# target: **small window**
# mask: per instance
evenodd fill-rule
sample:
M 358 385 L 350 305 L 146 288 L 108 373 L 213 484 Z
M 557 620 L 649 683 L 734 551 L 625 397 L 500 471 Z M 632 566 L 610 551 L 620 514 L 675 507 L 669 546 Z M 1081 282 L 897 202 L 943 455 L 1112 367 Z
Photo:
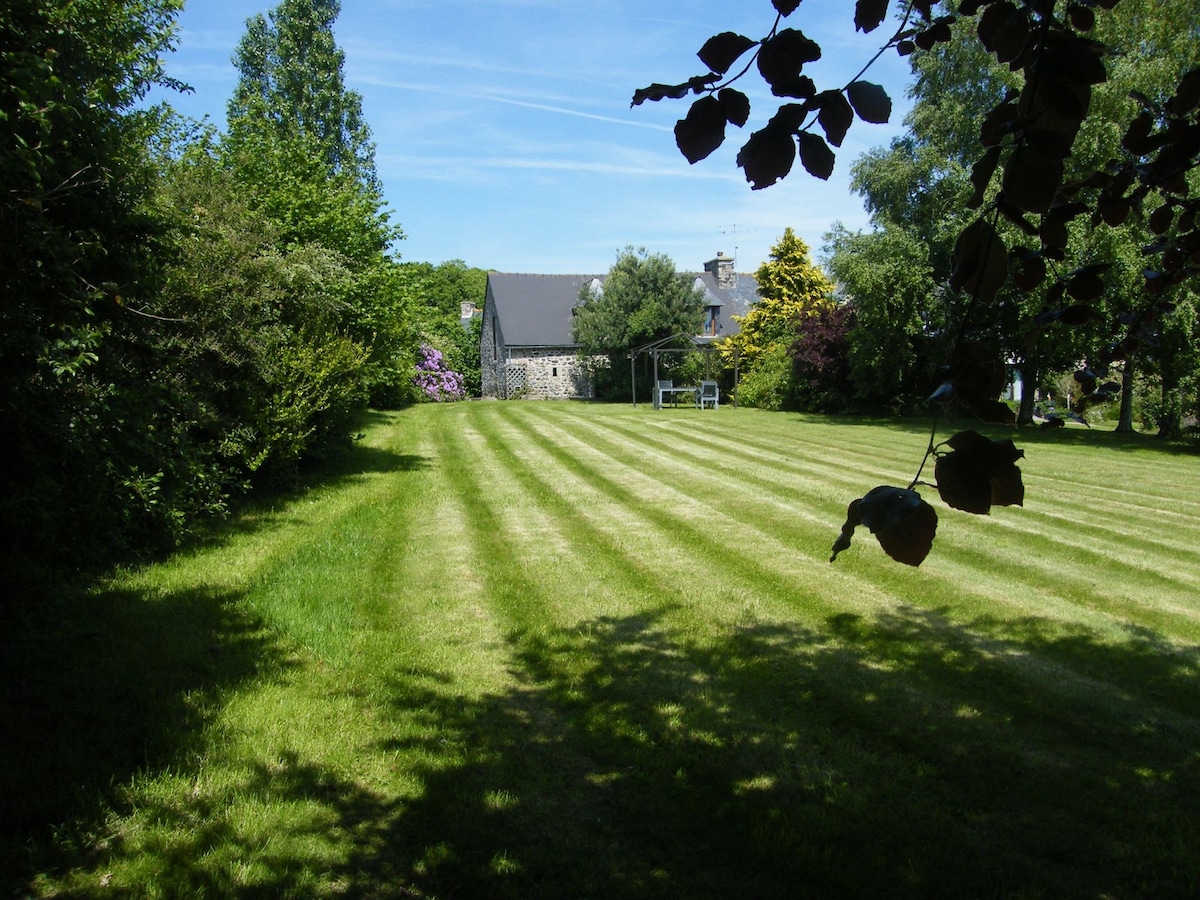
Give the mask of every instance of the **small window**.
M 552 377 L 557 377 L 558 375 L 558 367 L 553 365 L 552 370 Z

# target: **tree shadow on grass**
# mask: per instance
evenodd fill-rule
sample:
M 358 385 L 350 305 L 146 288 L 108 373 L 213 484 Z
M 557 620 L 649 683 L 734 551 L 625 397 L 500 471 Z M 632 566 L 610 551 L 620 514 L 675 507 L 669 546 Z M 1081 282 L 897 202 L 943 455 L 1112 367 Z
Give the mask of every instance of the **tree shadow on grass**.
M 395 685 L 396 713 L 425 720 L 424 753 L 456 760 L 426 767 L 423 796 L 379 821 L 343 876 L 358 892 L 375 896 L 563 897 L 1194 897 L 1200 885 L 1200 811 L 1190 802 L 1200 788 L 1198 655 L 1146 639 L 1113 646 L 1030 619 L 1011 629 L 965 628 L 936 613 L 907 609 L 872 620 L 836 616 L 819 632 L 780 624 L 744 627 L 722 644 L 702 647 L 676 640 L 652 617 L 599 620 L 563 633 L 513 636 L 521 688 L 474 703 L 399 680 Z M 410 740 L 386 749 L 413 751 Z
M 402 670 L 384 675 L 377 715 L 395 722 L 394 735 L 375 748 L 379 757 L 400 759 L 416 785 L 405 798 L 384 797 L 350 774 L 333 772 L 293 755 L 254 766 L 237 792 L 298 810 L 269 847 L 228 825 L 217 809 L 148 804 L 149 820 L 177 824 L 154 863 L 172 892 L 228 896 L 479 897 L 764 898 L 1195 897 L 1200 884 L 1200 720 L 1200 653 L 1142 631 L 1116 643 L 1045 620 L 954 622 L 941 612 L 903 608 L 875 617 L 833 616 L 817 629 L 782 623 L 746 624 L 716 641 L 697 642 L 671 633 L 671 613 L 599 618 L 564 629 L 510 634 L 513 684 L 480 697 L 467 696 L 440 672 Z M 253 860 L 253 882 L 237 882 L 214 867 L 213 859 Z
M 295 521 L 289 511 L 294 503 L 315 492 L 340 489 L 364 482 L 371 477 L 423 471 L 433 464 L 431 457 L 396 452 L 386 448 L 357 443 L 337 449 L 320 458 L 311 470 L 297 477 L 294 483 L 262 490 L 241 504 L 230 519 L 216 522 L 202 532 L 192 547 L 223 547 L 242 535 L 258 533 Z M 374 413 L 367 419 L 369 425 L 381 424 L 386 417 L 381 413 Z
M 14 609 L 7 619 L 9 629 L 0 643 L 0 721 L 4 722 L 0 744 L 0 857 L 9 876 L 40 864 L 51 831 L 61 847 L 85 844 L 115 786 L 128 782 L 136 773 L 189 768 L 203 749 L 205 731 L 227 690 L 288 665 L 264 625 L 240 612 L 237 597 L 197 588 L 155 599 L 126 590 L 99 590 Z

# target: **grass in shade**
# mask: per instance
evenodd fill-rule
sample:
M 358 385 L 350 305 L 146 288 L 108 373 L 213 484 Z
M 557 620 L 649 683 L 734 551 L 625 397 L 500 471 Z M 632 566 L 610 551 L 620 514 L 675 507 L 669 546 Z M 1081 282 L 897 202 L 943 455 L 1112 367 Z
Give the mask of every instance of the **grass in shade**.
M 244 517 L 214 544 L 16 610 L 3 641 L 0 770 L 4 887 L 20 896 L 477 898 L 639 897 L 1196 898 L 1200 881 L 1200 458 L 1147 438 L 1093 432 L 1019 433 L 1027 504 L 982 518 L 951 511 L 923 487 L 941 517 L 933 552 L 919 570 L 891 562 L 864 528 L 834 565 L 827 561 L 848 502 L 878 484 L 908 484 L 927 443 L 926 427 L 739 411 L 666 410 L 566 403 L 470 403 L 376 416 L 337 470 L 298 497 Z

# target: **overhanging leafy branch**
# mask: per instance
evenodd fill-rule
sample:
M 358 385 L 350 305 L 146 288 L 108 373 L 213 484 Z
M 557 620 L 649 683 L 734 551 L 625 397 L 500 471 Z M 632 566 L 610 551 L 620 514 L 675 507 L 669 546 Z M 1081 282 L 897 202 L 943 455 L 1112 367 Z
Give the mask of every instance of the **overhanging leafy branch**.
M 1067 162 L 1081 127 L 1091 114 L 1093 88 L 1107 80 L 1110 49 L 1088 35 L 1118 0 L 962 0 L 954 15 L 935 15 L 933 0 L 903 4 L 898 30 L 851 82 L 840 89 L 819 91 L 803 68 L 821 57 L 821 47 L 797 29 L 779 27 L 800 3 L 776 1 L 776 24 L 760 42 L 727 31 L 712 38 L 699 53 L 710 72 L 678 85 L 655 85 L 634 94 L 634 103 L 701 94 L 674 130 L 680 151 L 694 164 L 723 144 L 728 124 L 742 127 L 751 115 L 748 97 L 730 86 L 756 66 L 774 96 L 788 99 L 739 151 L 736 161 L 754 190 L 769 186 L 790 174 L 797 154 L 808 174 L 825 180 L 833 171 L 835 153 L 855 119 L 886 123 L 892 108 L 885 89 L 861 79 L 883 52 L 894 47 L 902 56 L 953 39 L 956 18 L 972 16 L 980 45 L 999 62 L 1024 75 L 1021 89 L 1009 91 L 985 117 L 978 140 L 982 152 L 970 173 L 974 192 L 967 206 L 980 212 L 958 237 L 946 286 L 964 307 L 942 382 L 929 399 L 938 411 L 964 410 L 985 422 L 1013 423 L 1012 411 L 998 399 L 1007 382 L 1003 359 L 967 327 L 979 316 L 998 317 L 1000 292 L 1008 287 L 1043 300 L 1024 338 L 1032 346 L 1050 327 L 1093 327 L 1103 319 L 1113 336 L 1106 352 L 1075 375 L 1080 388 L 1073 412 L 1077 414 L 1117 386 L 1105 378 L 1108 366 L 1129 357 L 1173 304 L 1171 290 L 1200 272 L 1200 205 L 1188 176 L 1200 163 L 1200 68 L 1184 73 L 1171 100 L 1161 105 L 1135 94 L 1141 110 L 1125 130 L 1121 155 L 1088 176 L 1067 181 Z M 1023 502 L 1017 448 L 964 431 L 937 445 L 937 419 L 917 477 L 908 488 L 880 486 L 852 503 L 832 557 L 846 548 L 857 524 L 868 525 L 892 557 L 916 566 L 925 558 L 936 530 L 936 516 L 915 491 L 928 460 L 934 457 L 938 492 L 949 506 L 974 513 Z M 1144 300 L 1123 306 L 1112 321 L 1102 305 L 1110 263 L 1100 258 L 1067 268 L 1068 225 L 1087 220 L 1091 228 L 1120 227 L 1128 219 L 1147 222 L 1156 239 L 1144 247 Z M 889 0 L 857 0 L 855 29 L 871 33 L 887 19 Z M 735 77 L 724 77 L 739 59 L 752 51 L 750 60 Z M 1008 247 L 1000 222 L 1021 235 Z

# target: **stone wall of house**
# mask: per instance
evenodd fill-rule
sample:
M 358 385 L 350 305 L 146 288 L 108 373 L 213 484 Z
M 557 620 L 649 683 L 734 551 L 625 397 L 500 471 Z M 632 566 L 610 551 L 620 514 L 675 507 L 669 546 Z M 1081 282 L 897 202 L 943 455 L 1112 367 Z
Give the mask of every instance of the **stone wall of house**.
M 504 398 L 504 363 L 502 343 L 497 333 L 497 325 L 494 304 L 486 303 L 480 341 L 481 381 L 481 393 L 484 398 Z
M 504 396 L 509 399 L 589 399 L 594 396 L 591 382 L 577 354 L 566 352 L 561 348 L 513 350 L 508 361 L 505 377 L 506 389 Z

